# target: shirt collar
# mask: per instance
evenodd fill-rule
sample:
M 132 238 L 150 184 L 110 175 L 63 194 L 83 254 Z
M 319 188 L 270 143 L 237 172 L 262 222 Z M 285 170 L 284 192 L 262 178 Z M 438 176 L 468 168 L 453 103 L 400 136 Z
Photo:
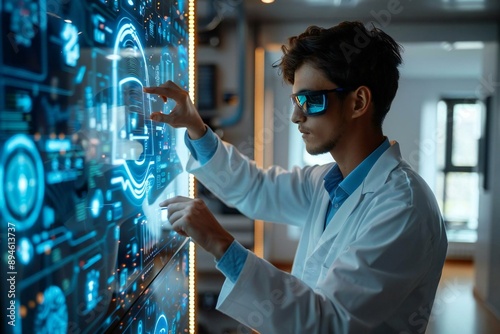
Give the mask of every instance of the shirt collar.
M 335 196 L 335 192 L 339 186 L 348 196 L 352 194 L 364 180 L 372 167 L 378 159 L 390 146 L 389 140 L 386 138 L 380 146 L 376 149 L 367 157 L 344 179 L 337 164 L 335 164 L 325 176 L 324 179 L 324 186 L 332 200 Z
M 334 164 L 334 165 L 326 175 L 325 174 L 324 181 L 324 186 L 329 195 L 332 200 L 335 196 L 335 192 L 341 182 L 342 182 L 343 178 L 339 166 L 338 168 L 338 164 Z

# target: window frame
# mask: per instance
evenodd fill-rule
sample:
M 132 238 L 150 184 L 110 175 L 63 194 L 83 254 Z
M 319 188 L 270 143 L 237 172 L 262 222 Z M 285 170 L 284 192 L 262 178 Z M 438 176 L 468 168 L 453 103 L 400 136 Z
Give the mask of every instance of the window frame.
M 457 166 L 453 164 L 453 159 L 454 125 L 454 109 L 456 105 L 463 104 L 472 104 L 476 105 L 482 102 L 476 98 L 441 98 L 440 101 L 443 101 L 446 105 L 446 115 L 445 144 L 444 150 L 445 154 L 444 165 L 438 169 L 443 175 L 442 193 L 443 213 L 443 217 L 447 226 L 453 223 L 453 222 L 446 219 L 445 211 L 447 196 L 447 180 L 450 173 L 479 173 L 479 158 L 474 166 Z M 470 222 L 465 222 L 467 226 Z
M 445 173 L 452 172 L 465 172 L 469 173 L 473 172 L 477 172 L 477 162 L 475 166 L 455 166 L 452 161 L 453 152 L 454 122 L 454 109 L 455 105 L 464 104 L 478 104 L 480 100 L 473 98 L 460 99 L 454 98 L 444 98 L 440 100 L 446 103 L 447 109 L 446 121 L 445 146 L 445 161 L 444 166 L 441 171 Z

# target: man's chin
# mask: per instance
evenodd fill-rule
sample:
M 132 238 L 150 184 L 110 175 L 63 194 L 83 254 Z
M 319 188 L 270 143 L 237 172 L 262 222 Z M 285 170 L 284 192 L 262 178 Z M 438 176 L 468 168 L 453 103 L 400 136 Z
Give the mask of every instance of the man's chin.
M 320 155 L 326 153 L 327 153 L 330 151 L 315 147 L 311 147 L 306 144 L 306 150 L 308 154 L 315 156 Z

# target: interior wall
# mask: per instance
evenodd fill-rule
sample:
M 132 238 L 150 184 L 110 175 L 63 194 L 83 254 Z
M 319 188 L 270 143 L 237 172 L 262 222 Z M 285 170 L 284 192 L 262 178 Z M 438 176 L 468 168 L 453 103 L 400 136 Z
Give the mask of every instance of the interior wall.
M 253 157 L 253 136 L 254 124 L 253 101 L 254 55 L 251 50 L 255 49 L 253 28 L 246 24 L 242 29 L 237 22 L 230 20 L 221 23 L 219 28 L 220 32 L 220 45 L 215 47 L 207 45 L 198 45 L 197 50 L 197 63 L 202 64 L 216 64 L 216 107 L 214 111 L 214 128 L 219 130 L 218 134 L 225 140 L 232 143 L 249 156 Z M 233 125 L 225 127 L 218 126 L 219 123 L 231 118 L 237 113 L 241 113 L 241 118 Z M 234 94 L 237 99 L 227 102 L 224 98 L 229 94 Z M 242 95 L 240 89 L 242 82 L 244 83 L 244 92 Z M 242 45 L 244 50 L 239 50 Z
M 438 140 L 435 125 L 430 122 L 424 125 L 424 117 L 423 110 L 427 110 L 435 115 L 438 101 L 444 97 L 474 97 L 475 91 L 478 84 L 478 79 L 471 78 L 453 79 L 423 79 L 401 78 L 398 91 L 384 122 L 383 127 L 384 132 L 390 140 L 395 140 L 399 142 L 403 158 L 412 165 L 413 168 L 421 172 L 420 161 L 423 160 L 422 164 L 435 166 L 435 152 L 434 142 Z M 421 127 L 426 127 L 429 131 L 430 138 L 422 138 Z
M 490 176 L 491 183 L 492 209 L 492 219 L 488 222 L 491 226 L 491 245 L 489 265 L 491 269 L 490 278 L 490 292 L 488 301 L 493 311 L 500 320 L 500 266 L 498 260 L 500 256 L 500 204 L 500 178 L 498 174 L 500 170 L 500 147 L 496 144 L 500 143 L 500 65 L 499 61 L 500 57 L 500 24 L 499 26 L 499 37 L 496 46 L 496 67 L 495 71 L 496 75 L 493 76 L 494 88 L 492 106 L 494 116 L 492 117 L 493 125 L 492 123 L 493 130 L 492 143 L 493 151 L 491 155 Z
M 500 143 L 500 94 L 499 90 L 500 70 L 499 58 L 500 30 L 499 26 L 498 42 L 485 45 L 489 52 L 485 53 L 484 67 L 480 92 L 485 96 L 491 96 L 491 121 L 488 125 L 491 132 L 491 138 L 488 155 L 489 159 L 488 171 L 489 175 L 488 189 L 481 189 L 480 196 L 478 231 L 478 239 L 476 247 L 475 266 L 475 292 L 479 298 L 483 300 L 497 317 L 500 318 L 500 267 L 497 262 L 500 257 L 500 216 L 500 179 L 497 174 L 500 169 L 500 148 L 492 143 Z

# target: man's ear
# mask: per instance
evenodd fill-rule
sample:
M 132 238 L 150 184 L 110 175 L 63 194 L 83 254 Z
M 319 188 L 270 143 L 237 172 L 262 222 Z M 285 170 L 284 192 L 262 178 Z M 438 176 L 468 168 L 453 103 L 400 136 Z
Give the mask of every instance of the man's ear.
M 359 86 L 356 90 L 352 92 L 354 100 L 353 118 L 357 118 L 365 114 L 369 109 L 372 103 L 372 99 L 371 90 L 366 86 Z

